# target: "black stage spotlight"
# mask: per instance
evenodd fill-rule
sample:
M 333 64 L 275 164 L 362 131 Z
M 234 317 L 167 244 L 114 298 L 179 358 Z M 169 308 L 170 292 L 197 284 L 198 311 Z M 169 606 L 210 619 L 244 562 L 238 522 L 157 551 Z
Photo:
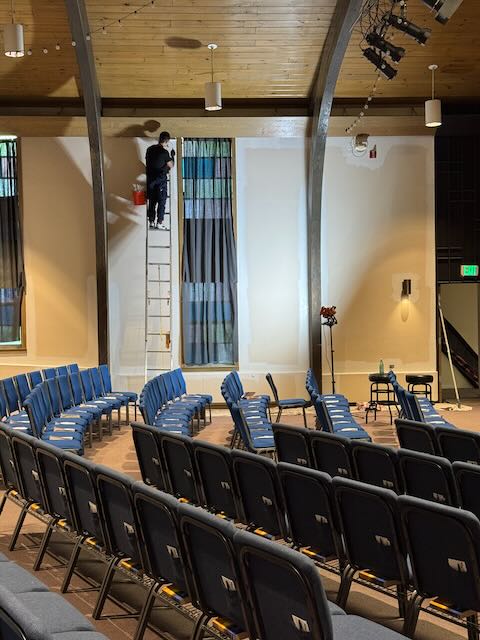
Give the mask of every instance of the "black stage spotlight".
M 389 13 L 383 17 L 385 22 L 391 26 L 403 32 L 418 42 L 420 44 L 424 46 L 431 34 L 431 29 L 422 29 L 399 15 Z
M 393 79 L 397 74 L 397 70 L 388 64 L 373 48 L 368 48 L 363 50 L 363 54 L 369 61 L 373 63 L 376 68 L 388 79 Z
M 460 6 L 464 0 L 422 0 L 424 4 L 425 4 L 436 14 L 435 19 L 442 24 L 446 24 Z
M 375 48 L 380 50 L 388 55 L 393 61 L 398 63 L 405 55 L 405 49 L 394 45 L 375 32 L 373 32 L 366 36 L 367 43 Z

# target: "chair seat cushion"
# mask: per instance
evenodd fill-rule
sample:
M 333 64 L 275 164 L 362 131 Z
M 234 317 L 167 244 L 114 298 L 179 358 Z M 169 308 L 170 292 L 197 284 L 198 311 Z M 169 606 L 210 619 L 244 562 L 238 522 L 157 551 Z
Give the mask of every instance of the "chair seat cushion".
M 6 586 L 11 593 L 16 594 L 34 592 L 49 591 L 46 586 L 30 573 L 13 562 L 8 561 L 8 558 L 5 558 L 6 561 L 0 561 L 0 584 Z
M 429 384 L 433 382 L 433 375 L 427 374 L 406 374 L 406 382 L 410 384 Z
M 55 640 L 108 640 L 104 635 L 98 632 L 92 631 L 73 631 L 69 632 L 56 633 L 52 635 L 52 639 Z
M 328 607 L 331 616 L 332 615 L 346 615 L 346 612 L 337 605 L 337 604 L 330 601 L 327 601 Z
M 338 615 L 332 616 L 333 640 L 406 640 L 406 636 L 389 629 L 383 626 L 357 616 L 349 615 L 344 616 Z
M 308 406 L 312 403 L 302 398 L 291 398 L 289 399 L 284 399 L 279 401 L 279 406 L 283 408 L 289 408 L 287 407 L 296 408 L 300 408 Z

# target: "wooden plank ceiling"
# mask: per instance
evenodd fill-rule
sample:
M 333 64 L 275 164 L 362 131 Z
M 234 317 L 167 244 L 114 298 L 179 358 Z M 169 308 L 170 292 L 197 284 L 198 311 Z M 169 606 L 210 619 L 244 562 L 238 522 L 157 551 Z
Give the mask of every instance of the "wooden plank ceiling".
M 207 43 L 213 41 L 220 45 L 215 57 L 215 79 L 223 82 L 223 97 L 242 99 L 269 98 L 304 98 L 308 96 L 318 60 L 332 16 L 335 0 L 156 0 L 154 5 L 109 28 L 107 34 L 95 33 L 92 38 L 102 95 L 106 98 L 203 98 L 203 83 L 209 79 L 210 69 Z M 439 64 L 438 85 L 439 95 L 443 97 L 467 97 L 480 95 L 480 66 L 478 62 L 480 35 L 480 0 L 466 0 L 451 21 L 444 27 L 436 23 L 421 0 L 409 0 L 409 16 L 416 24 L 433 28 L 433 35 L 425 48 L 401 35 L 396 36 L 394 43 L 407 47 L 407 57 L 398 65 L 399 73 L 396 80 L 380 82 L 378 95 L 387 98 L 420 98 L 428 94 L 430 84 L 427 66 L 432 62 Z M 0 97 L 78 97 L 77 71 L 63 0 L 15 0 L 17 20 L 25 25 L 27 47 L 32 47 L 34 54 L 17 60 L 0 55 Z M 362 56 L 357 36 L 354 32 L 342 70 L 336 94 L 340 98 L 360 98 L 367 95 L 376 75 L 373 68 Z M 145 0 L 86 0 L 92 32 L 117 19 L 137 7 L 145 4 Z M 5 0 L 0 3 L 0 19 L 4 24 L 10 20 L 9 3 Z M 61 42 L 61 51 L 55 51 L 56 41 Z M 45 45 L 49 50 L 48 55 L 41 52 Z

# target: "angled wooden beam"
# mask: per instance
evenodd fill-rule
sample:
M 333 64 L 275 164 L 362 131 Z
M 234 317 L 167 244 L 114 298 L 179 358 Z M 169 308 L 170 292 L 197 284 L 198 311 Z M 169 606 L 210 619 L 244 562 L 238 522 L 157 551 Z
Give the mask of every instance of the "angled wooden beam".
M 83 98 L 89 140 L 92 175 L 92 185 L 95 227 L 96 263 L 97 298 L 98 343 L 99 362 L 108 364 L 109 360 L 108 299 L 108 271 L 106 198 L 105 193 L 103 151 L 101 123 L 101 98 L 92 49 L 88 19 L 84 0 L 65 0 L 66 8 L 71 30 L 72 39 L 76 44 L 75 49 Z
M 321 390 L 322 380 L 322 330 L 320 314 L 321 304 L 321 227 L 323 176 L 327 134 L 335 88 L 343 59 L 351 36 L 352 29 L 359 15 L 363 0 L 337 0 L 333 17 L 321 55 L 311 93 L 312 121 L 309 167 L 308 202 L 308 253 L 309 275 L 309 330 L 310 364 L 314 371 Z

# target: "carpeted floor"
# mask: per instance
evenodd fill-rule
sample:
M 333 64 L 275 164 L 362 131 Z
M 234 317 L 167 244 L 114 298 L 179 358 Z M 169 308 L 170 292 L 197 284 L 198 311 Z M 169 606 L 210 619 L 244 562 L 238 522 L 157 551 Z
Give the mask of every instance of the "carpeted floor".
M 141 479 L 129 428 L 124 426 L 111 437 L 86 452 L 87 457 L 128 474 L 136 479 Z M 9 501 L 0 519 L 0 551 L 30 571 L 36 554 L 31 536 L 43 532 L 42 524 L 32 517 L 28 517 L 18 544 L 18 549 L 12 552 L 7 551 L 8 542 L 18 514 L 18 509 Z M 348 612 L 369 618 L 401 632 L 402 622 L 392 599 L 355 584 L 348 602 Z M 106 618 L 95 622 L 95 626 L 111 640 L 132 639 L 137 622 L 134 617 L 118 617 L 123 610 L 108 600 L 105 610 Z M 466 631 L 422 612 L 415 638 L 419 640 L 453 640 L 466 637 Z M 161 610 L 154 613 L 153 621 L 162 632 L 161 637 L 172 640 L 187 640 L 191 632 L 191 623 L 175 612 Z M 227 411 L 215 410 L 212 423 L 202 431 L 199 437 L 207 441 L 227 445 L 232 424 Z M 67 599 L 88 617 L 91 616 L 97 593 L 78 577 L 74 577 L 71 588 L 73 592 L 66 595 Z M 370 421 L 365 426 L 375 442 L 387 445 L 397 446 L 394 427 L 390 425 L 388 410 L 379 413 L 375 422 Z M 59 591 L 64 572 L 63 563 L 48 554 L 38 575 L 52 590 Z M 467 401 L 474 408 L 468 412 L 450 412 L 446 418 L 458 427 L 480 431 L 480 401 Z M 119 599 L 140 607 L 144 594 L 143 590 L 123 584 L 121 580 L 116 583 L 115 592 Z M 81 571 L 93 578 L 101 577 L 102 563 L 82 555 Z M 339 581 L 336 575 L 321 571 L 330 600 L 334 600 Z M 67 556 L 71 547 L 59 536 L 55 536 L 52 547 L 58 557 Z M 281 423 L 303 426 L 302 416 L 295 414 L 283 414 Z M 146 640 L 159 637 L 154 631 L 149 630 L 145 636 Z M 365 424 L 363 412 L 355 411 L 356 418 Z M 314 426 L 314 417 L 311 411 L 308 416 L 309 425 Z

